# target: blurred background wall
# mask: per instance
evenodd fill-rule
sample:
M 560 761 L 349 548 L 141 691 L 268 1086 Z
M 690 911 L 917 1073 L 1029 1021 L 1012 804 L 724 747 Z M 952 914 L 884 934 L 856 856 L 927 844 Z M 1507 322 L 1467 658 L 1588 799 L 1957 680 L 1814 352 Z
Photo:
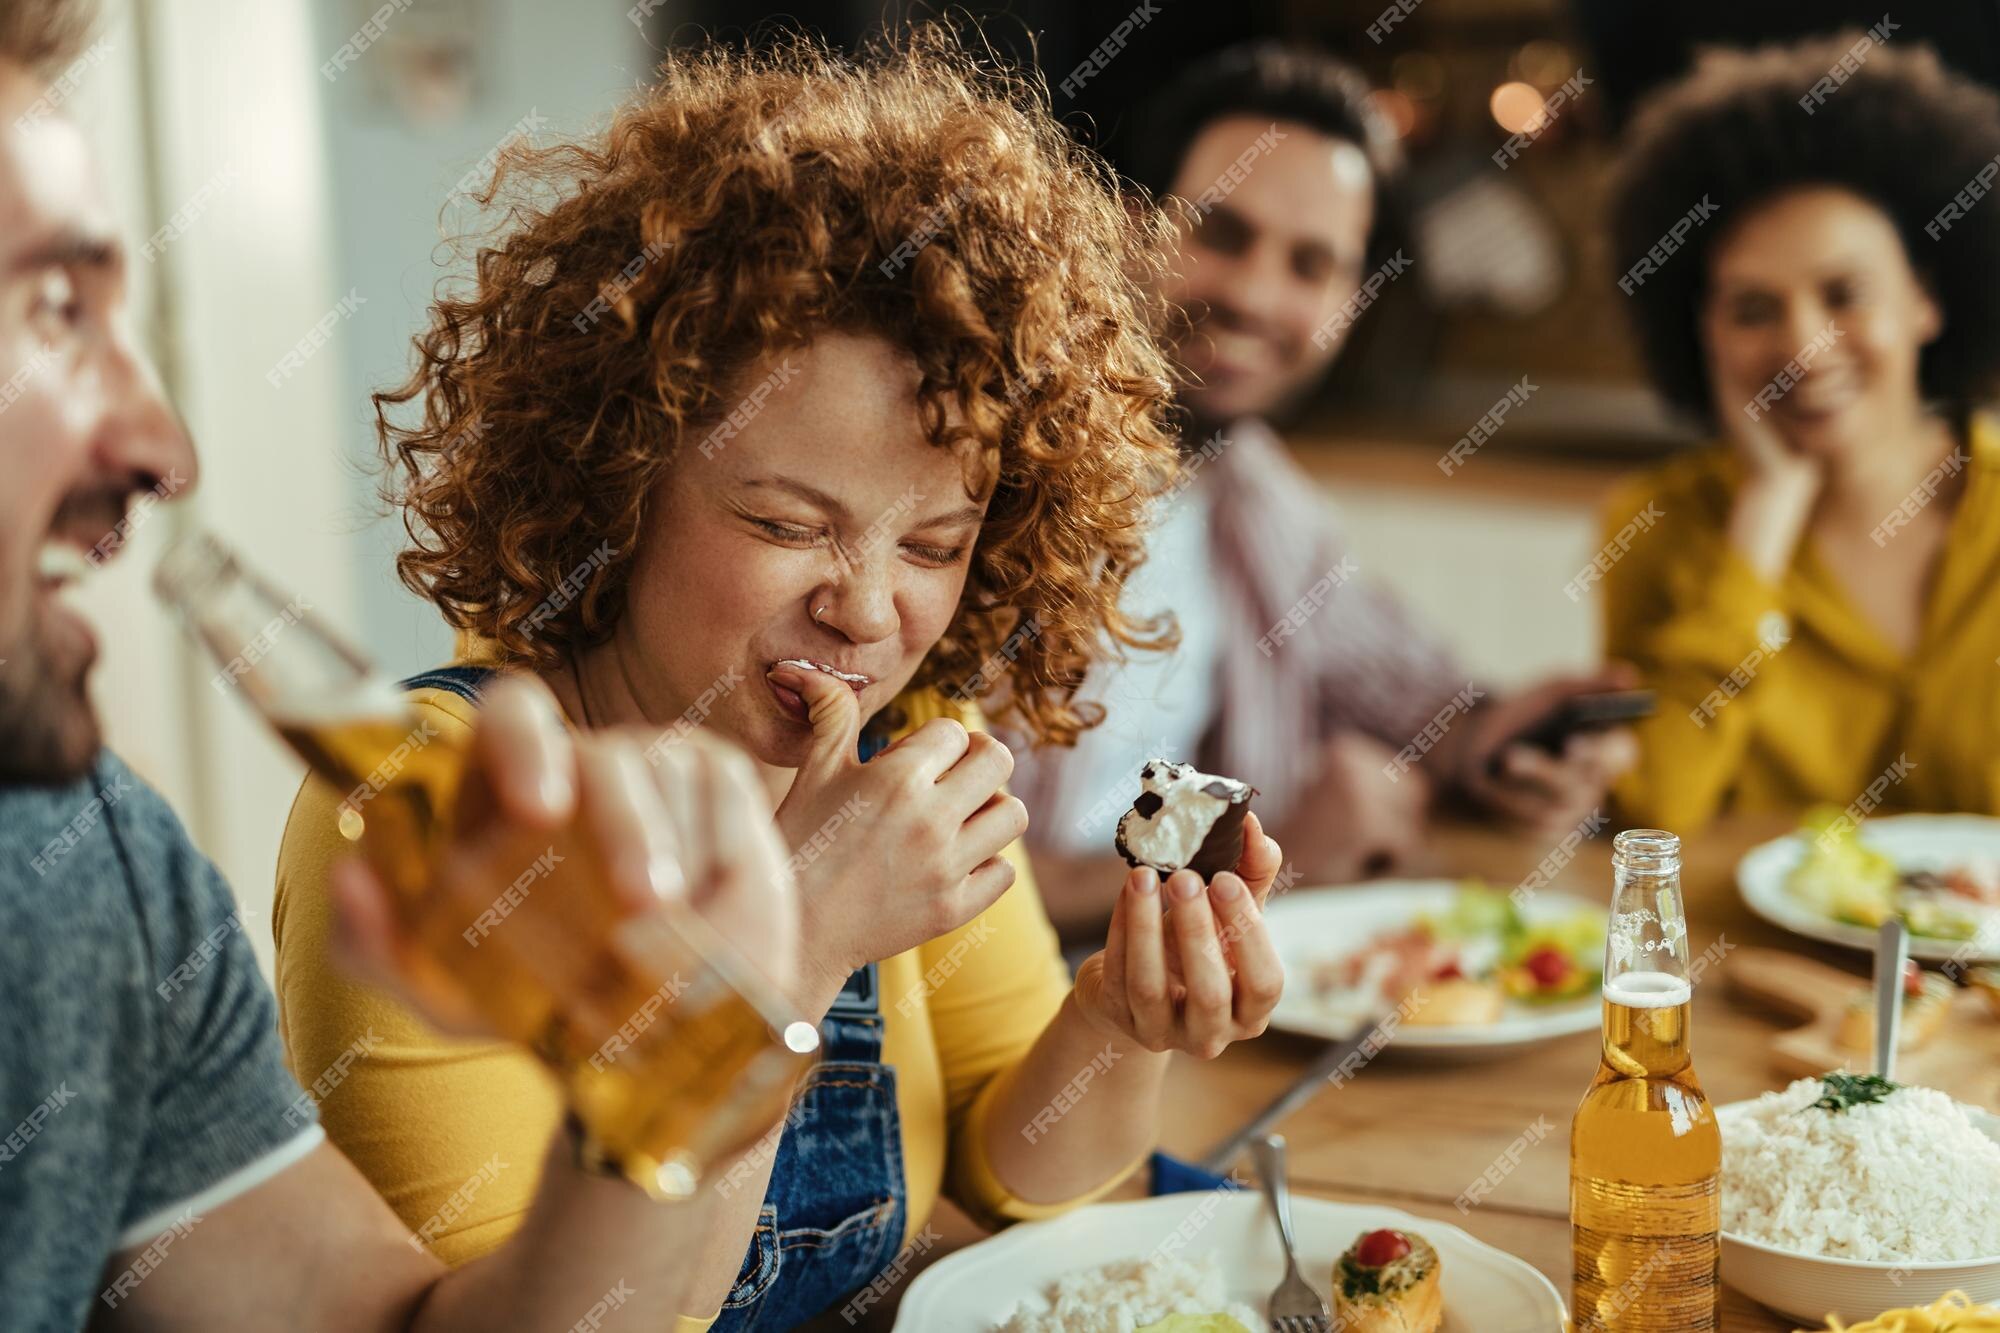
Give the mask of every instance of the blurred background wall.
M 442 239 L 470 216 L 453 195 L 511 135 L 559 136 L 587 129 L 648 75 L 658 51 L 708 32 L 737 41 L 781 12 L 846 46 L 920 9 L 888 0 L 777 8 L 715 0 L 105 0 L 107 22 L 67 108 L 91 127 L 134 258 L 135 313 L 203 454 L 204 477 L 192 503 L 159 507 L 137 534 L 137 546 L 86 593 L 107 632 L 97 687 L 113 742 L 169 796 L 242 896 L 265 960 L 275 845 L 301 770 L 229 697 L 146 595 L 146 575 L 166 538 L 199 522 L 218 529 L 400 675 L 444 659 L 451 642 L 432 612 L 403 591 L 390 564 L 403 535 L 375 500 L 372 392 L 401 378 L 431 290 L 453 261 Z M 1238 39 L 1265 35 L 1330 49 L 1368 72 L 1410 155 L 1415 212 L 1406 242 L 1418 280 L 1389 284 L 1322 392 L 1285 424 L 1293 446 L 1346 514 L 1362 564 L 1402 589 L 1491 680 L 1505 681 L 1594 658 L 1594 610 L 1561 592 L 1599 543 L 1597 506 L 1616 480 L 1687 438 L 1643 388 L 1598 236 L 1602 180 L 1616 129 L 1644 89 L 1681 71 L 1698 43 L 1779 39 L 1878 22 L 1881 9 L 1841 0 L 1664 9 L 1611 0 L 1250 0 L 1224 6 L 1181 0 L 1018 0 L 954 8 L 981 16 L 995 53 L 1045 70 L 1058 116 L 1115 160 L 1136 129 L 1133 108 L 1171 69 Z M 2000 66 L 2000 0 L 1960 0 L 1901 16 L 1897 41 L 1926 41 L 1989 83 Z M 1467 466 L 1445 476 L 1437 457 L 1524 375 L 1542 389 Z M 1581 73 L 1589 87 L 1504 175 L 1489 156 L 1559 85 Z M 1136 9 L 1146 18 L 1102 73 L 1068 94 L 1058 81 Z
M 87 57 L 79 91 L 68 107 L 93 133 L 133 258 L 134 312 L 199 449 L 203 473 L 191 497 L 151 511 L 129 551 L 86 591 L 106 644 L 95 687 L 112 743 L 163 790 L 238 891 L 261 959 L 270 966 L 269 913 L 277 842 L 302 769 L 237 700 L 212 688 L 212 671 L 151 601 L 149 568 L 172 535 L 200 524 L 216 529 L 398 675 L 446 659 L 451 636 L 435 615 L 400 588 L 391 563 L 402 530 L 377 501 L 371 391 L 398 380 L 447 252 L 441 239 L 469 210 L 451 199 L 462 178 L 512 135 L 583 132 L 651 68 L 646 38 L 620 5 L 542 3 L 532 0 L 352 4 L 331 0 L 106 0 L 102 38 Z M 385 8 L 377 38 L 357 36 Z

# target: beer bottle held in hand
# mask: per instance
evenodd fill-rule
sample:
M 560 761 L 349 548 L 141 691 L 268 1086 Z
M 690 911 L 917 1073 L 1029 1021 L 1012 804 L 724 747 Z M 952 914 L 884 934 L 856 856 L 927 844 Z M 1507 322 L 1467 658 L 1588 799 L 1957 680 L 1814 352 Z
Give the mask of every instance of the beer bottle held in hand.
M 1600 1066 L 1574 1117 L 1570 1141 L 1574 1333 L 1703 1333 L 1720 1328 L 1719 1183 L 1722 1145 L 1716 1120 L 1694 1072 L 1690 1048 L 1691 987 L 1678 836 L 1657 830 L 1628 830 L 1614 839 L 1614 896 L 1607 934 Z
M 502 1035 L 532 1048 L 561 1078 L 591 1154 L 658 1199 L 689 1196 L 709 1165 L 748 1146 L 780 1121 L 797 1077 L 818 1047 L 818 1031 L 795 1015 L 775 987 L 689 906 L 668 900 L 634 918 L 620 909 L 581 825 L 553 832 L 548 852 L 519 881 L 494 885 L 494 911 L 469 915 L 428 891 L 431 866 L 448 837 L 471 734 L 447 735 L 421 718 L 398 688 L 324 626 L 301 599 L 290 599 L 252 573 L 221 542 L 200 534 L 178 544 L 160 563 L 155 586 L 220 664 L 217 683 L 242 694 L 319 778 L 343 794 L 339 831 L 362 847 L 393 893 L 396 913 L 420 946 L 413 986 L 446 1010 L 473 1014 Z M 546 980 L 551 950 L 566 951 L 571 973 L 589 978 L 576 995 L 558 995 Z M 550 930 L 511 929 L 498 910 L 503 901 L 510 911 L 528 907 Z

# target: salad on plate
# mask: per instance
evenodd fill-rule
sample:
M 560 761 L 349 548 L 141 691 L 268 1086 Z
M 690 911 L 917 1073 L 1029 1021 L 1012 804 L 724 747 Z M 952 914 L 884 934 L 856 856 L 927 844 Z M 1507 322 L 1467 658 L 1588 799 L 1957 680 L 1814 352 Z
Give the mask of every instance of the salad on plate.
M 1553 919 L 1529 922 L 1509 894 L 1478 881 L 1465 881 L 1444 911 L 1419 912 L 1405 925 L 1381 931 L 1356 950 L 1314 965 L 1307 981 L 1318 1003 L 1329 1009 L 1361 1014 L 1401 1007 L 1410 1025 L 1476 1025 L 1498 1023 L 1509 1000 L 1535 1006 L 1568 1001 L 1594 993 L 1600 984 L 1606 921 L 1601 911 L 1583 910 Z
M 1913 936 L 1961 941 L 1974 939 L 1995 915 L 2000 915 L 2000 858 L 1971 856 L 1936 865 L 1901 864 L 1887 852 L 1862 840 L 1858 825 L 1832 806 L 1811 810 L 1799 832 L 1805 851 L 1786 879 L 1786 888 L 1797 900 L 1833 921 L 1872 929 L 1897 916 Z

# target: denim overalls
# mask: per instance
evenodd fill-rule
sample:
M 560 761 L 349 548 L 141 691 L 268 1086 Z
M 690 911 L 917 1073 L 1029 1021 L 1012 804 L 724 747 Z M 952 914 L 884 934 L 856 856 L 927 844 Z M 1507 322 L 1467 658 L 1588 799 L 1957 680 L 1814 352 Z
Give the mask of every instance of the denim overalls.
M 895 1070 L 881 1062 L 883 1026 L 876 964 L 871 963 L 851 976 L 820 1026 L 821 1059 L 807 1075 L 787 1117 L 768 1186 L 742 1269 L 713 1326 L 714 1333 L 778 1333 L 835 1307 L 887 1270 L 900 1250 L 908 1210 Z M 430 671 L 402 682 L 404 690 L 439 687 L 474 703 L 491 668 L 457 666 Z M 865 762 L 883 746 L 879 739 L 864 733 L 859 756 Z
M 836 1306 L 891 1266 L 901 1246 L 907 1207 L 894 1069 L 881 1063 L 882 1027 L 875 963 L 853 974 L 820 1027 L 823 1059 L 809 1073 L 788 1117 L 746 1262 L 713 1327 L 716 1333 L 778 1333 Z

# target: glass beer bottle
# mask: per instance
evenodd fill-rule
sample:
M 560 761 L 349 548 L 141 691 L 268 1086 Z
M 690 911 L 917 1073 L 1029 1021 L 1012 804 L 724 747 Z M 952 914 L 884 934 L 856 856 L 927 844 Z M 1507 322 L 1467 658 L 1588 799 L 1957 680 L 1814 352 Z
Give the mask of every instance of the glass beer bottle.
M 1722 1146 L 1717 1123 L 1693 1070 L 1689 1040 L 1691 991 L 1678 836 L 1657 830 L 1628 830 L 1614 840 L 1615 884 L 1604 966 L 1601 1064 L 1574 1117 L 1571 1136 L 1571 1207 L 1575 1333 L 1702 1333 L 1720 1328 L 1719 1185 Z
M 818 1031 L 795 1015 L 773 986 L 693 910 L 676 900 L 631 918 L 618 911 L 590 840 L 578 825 L 554 833 L 545 866 L 562 865 L 558 896 L 535 907 L 559 913 L 563 938 L 591 951 L 591 969 L 603 969 L 585 997 L 553 995 L 523 952 L 529 933 L 462 917 L 427 892 L 430 866 L 447 835 L 470 735 L 445 736 L 421 720 L 399 690 L 304 607 L 252 573 L 221 542 L 201 534 L 178 544 L 160 563 L 155 585 L 222 667 L 215 680 L 240 690 L 314 773 L 343 793 L 339 831 L 365 843 L 371 861 L 389 884 L 400 921 L 418 942 L 416 988 L 474 1011 L 503 1036 L 529 1046 L 557 1071 L 594 1150 L 655 1198 L 686 1197 L 710 1164 L 747 1146 L 780 1120 L 797 1077 L 818 1047 Z

